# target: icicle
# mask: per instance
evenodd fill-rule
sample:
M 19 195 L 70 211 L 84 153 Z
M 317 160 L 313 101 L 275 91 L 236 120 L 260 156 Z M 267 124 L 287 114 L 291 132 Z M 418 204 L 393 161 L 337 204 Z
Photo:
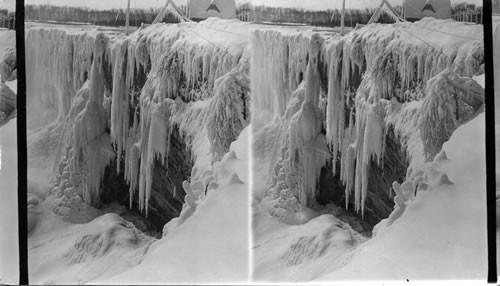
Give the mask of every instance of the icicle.
M 113 65 L 113 83 L 110 127 L 111 133 L 111 140 L 116 145 L 117 151 L 117 172 L 120 173 L 120 163 L 121 155 L 127 143 L 129 124 L 129 91 L 126 80 L 127 61 L 126 63 L 127 40 L 126 42 L 115 45 L 112 51 Z

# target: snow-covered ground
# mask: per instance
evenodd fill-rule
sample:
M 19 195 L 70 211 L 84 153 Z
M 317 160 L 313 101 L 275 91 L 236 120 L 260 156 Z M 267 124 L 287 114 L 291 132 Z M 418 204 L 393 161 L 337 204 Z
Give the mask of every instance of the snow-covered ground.
M 0 227 L 1 231 L 0 240 L 0 283 L 13 284 L 17 284 L 18 278 L 19 263 L 18 254 L 18 230 L 17 207 L 17 131 L 16 118 L 0 128 L 0 188 L 2 191 L 2 198 L 0 201 Z
M 1 231 L 0 238 L 0 283 L 13 284 L 17 284 L 19 275 L 18 242 L 17 193 L 17 120 L 14 118 L 5 125 L 0 128 L 0 189 L 2 192 L 2 198 L 0 201 L 0 227 Z M 7 49 L 15 47 L 15 31 L 2 29 L 0 32 L 0 60 Z M 9 81 L 5 83 L 13 92 L 17 93 L 17 80 L 13 81 Z

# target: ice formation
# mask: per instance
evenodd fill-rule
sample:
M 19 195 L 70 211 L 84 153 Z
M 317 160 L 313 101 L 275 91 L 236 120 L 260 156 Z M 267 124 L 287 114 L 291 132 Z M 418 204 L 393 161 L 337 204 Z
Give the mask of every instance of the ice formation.
M 271 29 L 256 29 L 251 38 L 252 53 L 252 83 L 254 115 L 260 113 L 254 128 L 262 128 L 271 119 L 275 127 L 269 128 L 279 135 L 269 135 L 280 140 L 285 147 L 275 145 L 271 158 L 272 183 L 275 197 L 284 188 L 291 188 L 301 203 L 308 206 L 312 205 L 319 172 L 327 159 L 332 158 L 333 173 L 340 172 L 341 180 L 345 186 L 346 206 L 352 196 L 355 209 L 363 214 L 368 190 L 368 178 L 372 161 L 382 166 L 387 131 L 392 128 L 408 154 L 411 163 L 407 174 L 415 173 L 423 163 L 421 154 L 427 154 L 427 160 L 432 159 L 457 126 L 473 116 L 483 103 L 483 89 L 471 77 L 480 73 L 484 62 L 481 26 L 428 18 L 415 23 L 398 23 L 391 25 L 374 24 L 357 29 L 343 37 L 320 32 Z M 330 150 L 320 158 L 301 154 L 300 147 L 320 134 L 325 129 L 324 139 Z M 297 93 L 305 93 L 304 104 L 297 103 Z M 443 121 L 447 123 L 443 130 L 434 127 Z M 291 164 L 287 172 L 280 172 L 284 164 Z M 325 102 L 326 113 L 321 111 L 319 102 Z M 314 42 L 319 42 L 317 50 L 309 48 Z M 430 140 L 436 132 L 440 132 L 440 137 Z M 457 30 L 463 31 L 460 37 L 454 36 Z M 340 170 L 335 169 L 336 161 L 340 161 Z M 294 185 L 288 177 L 293 177 Z M 310 92 L 312 86 L 316 89 Z
M 16 115 L 16 94 L 6 85 L 2 83 L 0 83 L 0 127 L 4 125 L 11 119 Z
M 11 81 L 17 79 L 17 58 L 16 49 L 14 48 L 9 48 L 5 53 L 1 59 L 0 57 L 0 81 L 4 83 L 7 81 Z
M 56 180 L 54 184 L 60 196 L 83 184 L 82 190 L 77 191 L 86 203 L 98 206 L 102 178 L 105 168 L 113 160 L 117 160 L 117 172 L 122 172 L 130 187 L 130 205 L 137 190 L 139 208 L 148 212 L 148 201 L 151 194 L 154 162 L 159 161 L 166 167 L 172 130 L 176 128 L 184 139 L 196 162 L 191 175 L 191 181 L 199 180 L 204 172 L 211 169 L 211 164 L 229 150 L 229 145 L 248 123 L 248 72 L 249 68 L 248 39 L 248 24 L 235 21 L 210 19 L 199 23 L 183 23 L 176 25 L 155 24 L 127 36 L 97 30 L 85 31 L 57 29 L 33 28 L 27 30 L 26 43 L 27 64 L 33 68 L 27 72 L 28 86 L 28 128 L 34 129 L 50 122 L 60 127 L 61 137 L 55 161 Z

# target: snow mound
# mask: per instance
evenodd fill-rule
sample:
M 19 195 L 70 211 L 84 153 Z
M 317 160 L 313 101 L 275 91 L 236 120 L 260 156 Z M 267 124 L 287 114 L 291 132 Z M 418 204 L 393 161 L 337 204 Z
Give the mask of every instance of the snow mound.
M 296 233 L 297 238 L 293 239 L 289 249 L 285 253 L 283 256 L 283 260 L 290 265 L 295 265 L 303 263 L 306 260 L 313 260 L 317 259 L 325 254 L 329 248 L 334 247 L 349 248 L 353 243 L 353 239 L 350 233 L 342 229 L 341 226 L 340 221 L 331 215 L 322 215 L 306 223 L 299 233 Z M 324 228 L 323 225 L 329 225 L 329 228 Z M 307 233 L 303 231 L 307 229 Z
M 33 283 L 48 284 L 52 283 L 63 284 L 86 283 L 107 278 L 139 264 L 148 250 L 153 240 L 142 233 L 131 224 L 115 214 L 105 214 L 86 224 L 67 225 L 56 218 L 44 218 L 37 230 L 38 235 L 33 237 L 29 242 L 30 262 L 30 279 Z

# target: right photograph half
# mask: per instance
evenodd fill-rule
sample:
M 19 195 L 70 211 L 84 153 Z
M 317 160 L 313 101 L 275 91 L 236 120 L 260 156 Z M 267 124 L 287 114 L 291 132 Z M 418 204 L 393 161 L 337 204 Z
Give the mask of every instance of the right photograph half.
M 311 1 L 296 7 L 280 7 L 280 1 L 267 1 L 266 5 L 255 3 L 253 16 L 256 23 L 251 34 L 252 168 L 252 280 L 260 282 L 322 282 L 346 280 L 486 280 L 488 268 L 486 210 L 485 95 L 484 82 L 483 1 L 435 1 L 429 0 L 383 1 Z M 500 31 L 498 25 L 495 30 L 495 66 L 498 70 Z M 495 74 L 498 85 L 500 72 Z

